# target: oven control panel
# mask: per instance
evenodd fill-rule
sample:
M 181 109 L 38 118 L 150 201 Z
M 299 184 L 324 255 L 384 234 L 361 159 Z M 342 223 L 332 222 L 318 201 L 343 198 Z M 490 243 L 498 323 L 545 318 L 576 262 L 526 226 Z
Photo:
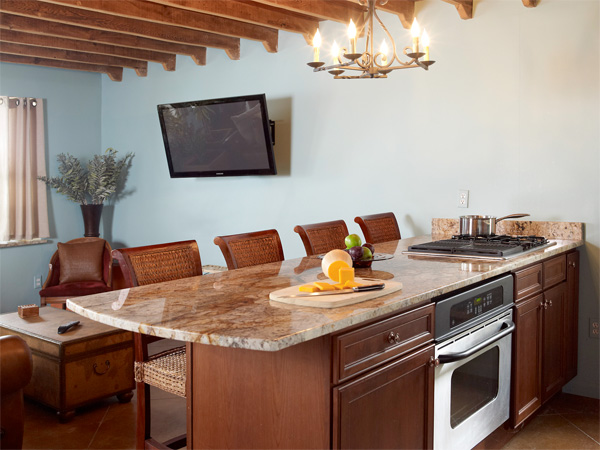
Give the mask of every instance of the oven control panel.
M 486 292 L 473 296 L 453 305 L 450 309 L 450 315 L 449 319 L 451 329 L 496 308 L 503 304 L 503 295 L 501 287 L 496 287 Z
M 435 311 L 435 342 L 440 342 L 449 338 L 480 323 L 509 308 L 513 305 L 513 278 L 511 274 L 507 274 L 480 283 L 435 300 L 436 304 Z

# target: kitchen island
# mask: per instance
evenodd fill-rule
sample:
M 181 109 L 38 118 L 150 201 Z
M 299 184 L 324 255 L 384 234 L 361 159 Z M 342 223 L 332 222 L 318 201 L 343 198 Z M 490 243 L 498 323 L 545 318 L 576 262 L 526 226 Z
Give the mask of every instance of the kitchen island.
M 398 280 L 404 285 L 401 291 L 353 305 L 332 309 L 302 307 L 269 301 L 269 292 L 322 279 L 319 258 L 309 257 L 68 300 L 68 308 L 91 319 L 123 329 L 187 342 L 188 372 L 188 448 L 334 448 L 367 445 L 359 440 L 369 433 L 403 448 L 431 447 L 433 391 L 433 299 L 457 290 L 567 252 L 583 244 L 582 239 L 555 240 L 556 245 L 508 260 L 495 261 L 424 257 L 402 254 L 410 245 L 431 240 L 430 235 L 375 245 L 375 252 L 393 254 L 394 258 L 373 263 L 372 268 L 357 270 L 357 276 Z M 386 437 L 389 427 L 404 430 L 400 439 Z M 394 386 L 394 396 L 387 390 L 380 386 Z M 397 424 L 398 416 L 407 419 Z M 377 397 L 366 395 L 378 391 Z

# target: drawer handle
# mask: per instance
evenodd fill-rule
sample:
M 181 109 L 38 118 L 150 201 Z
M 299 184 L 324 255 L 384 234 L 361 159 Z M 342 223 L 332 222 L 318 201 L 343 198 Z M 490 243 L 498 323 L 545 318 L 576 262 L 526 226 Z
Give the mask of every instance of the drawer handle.
M 401 342 L 401 338 L 399 334 L 392 331 L 391 331 L 388 336 L 388 342 L 391 344 L 397 344 Z
M 108 360 L 105 361 L 106 370 L 102 372 L 100 372 L 97 370 L 98 366 L 95 362 L 93 365 L 93 367 L 94 373 L 100 376 L 105 374 L 109 371 L 110 367 L 110 361 Z

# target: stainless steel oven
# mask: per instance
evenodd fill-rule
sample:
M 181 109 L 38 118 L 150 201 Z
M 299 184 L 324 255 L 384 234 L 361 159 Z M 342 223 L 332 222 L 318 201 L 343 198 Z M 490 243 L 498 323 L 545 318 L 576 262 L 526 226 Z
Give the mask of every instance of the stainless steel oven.
M 511 342 L 514 325 L 512 321 L 513 289 L 513 278 L 508 275 L 484 283 L 478 286 L 440 300 L 436 303 L 435 322 L 436 345 L 435 350 L 436 360 L 434 402 L 434 450 L 450 449 L 454 450 L 471 449 L 509 418 L 511 362 Z

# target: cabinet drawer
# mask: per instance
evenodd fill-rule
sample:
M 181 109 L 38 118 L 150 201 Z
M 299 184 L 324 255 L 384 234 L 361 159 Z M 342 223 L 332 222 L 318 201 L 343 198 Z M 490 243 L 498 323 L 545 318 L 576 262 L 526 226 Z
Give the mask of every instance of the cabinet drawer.
M 559 283 L 566 279 L 566 255 L 561 255 L 556 257 L 552 258 L 547 261 L 543 262 L 543 288 L 546 289 Z
M 422 344 L 433 340 L 433 322 L 434 305 L 431 304 L 403 314 L 380 321 L 334 337 L 334 384 L 407 352 Z
M 536 294 L 542 291 L 543 281 L 542 272 L 543 274 L 543 268 L 542 264 L 536 264 L 536 265 L 520 270 L 514 273 L 515 279 L 515 301 L 529 296 L 533 294 Z

